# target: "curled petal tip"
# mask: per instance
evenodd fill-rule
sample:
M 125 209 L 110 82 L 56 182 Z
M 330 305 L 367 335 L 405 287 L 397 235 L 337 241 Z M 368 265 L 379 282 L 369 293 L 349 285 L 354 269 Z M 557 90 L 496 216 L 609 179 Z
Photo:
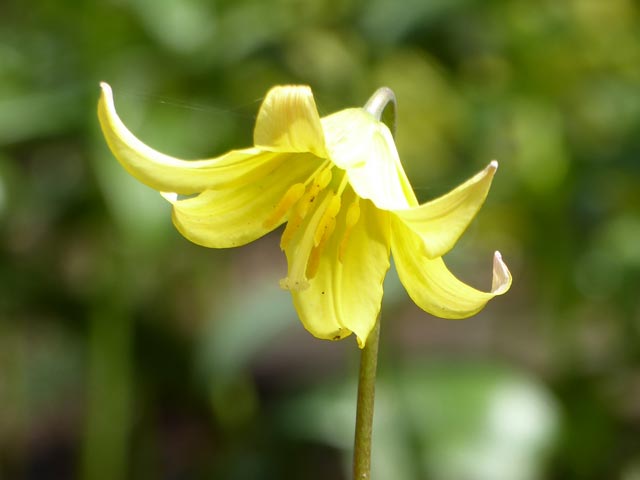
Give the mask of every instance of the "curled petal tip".
M 498 168 L 498 161 L 496 160 L 492 160 L 489 164 L 488 169 L 491 170 L 495 172 Z
M 500 295 L 506 293 L 510 287 L 512 282 L 512 276 L 503 260 L 500 251 L 494 252 L 493 269 L 492 292 L 495 295 Z
M 103 81 L 102 80 L 99 84 L 99 85 L 101 89 L 104 94 L 110 95 L 112 94 L 112 90 L 109 84 Z

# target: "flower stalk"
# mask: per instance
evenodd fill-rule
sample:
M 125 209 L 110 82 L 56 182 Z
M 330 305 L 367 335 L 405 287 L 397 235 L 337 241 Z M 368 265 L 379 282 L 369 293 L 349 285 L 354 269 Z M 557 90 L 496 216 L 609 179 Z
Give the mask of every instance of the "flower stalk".
M 379 315 L 364 347 L 361 351 L 358 386 L 356 421 L 354 441 L 353 474 L 353 480 L 370 479 L 371 463 L 372 436 L 375 396 L 375 386 L 380 329 L 380 317 Z M 364 110 L 370 113 L 380 122 L 383 118 L 383 113 L 388 112 L 383 119 L 395 137 L 397 103 L 394 91 L 387 87 L 381 87 L 372 95 L 365 105 Z
M 375 388 L 379 339 L 380 319 L 378 318 L 365 346 L 361 351 L 357 401 L 356 425 L 355 430 L 353 465 L 353 480 L 370 479 L 371 461 L 372 432 L 374 408 Z
M 377 120 L 382 121 L 388 126 L 393 136 L 395 137 L 396 129 L 396 119 L 397 103 L 395 93 L 389 87 L 381 87 L 372 95 L 363 108 L 377 119 Z M 392 107 L 387 110 L 388 106 Z

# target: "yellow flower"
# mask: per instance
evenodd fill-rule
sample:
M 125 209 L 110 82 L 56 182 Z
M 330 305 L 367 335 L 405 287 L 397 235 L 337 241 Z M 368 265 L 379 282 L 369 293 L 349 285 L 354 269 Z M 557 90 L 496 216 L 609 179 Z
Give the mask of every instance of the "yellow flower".
M 498 164 L 494 160 L 486 168 L 448 194 L 420 205 L 402 168 L 390 130 L 379 119 L 379 97 L 373 96 L 366 108 L 351 108 L 320 118 L 309 86 L 276 86 L 269 91 L 257 115 L 253 148 L 234 150 L 213 159 L 186 161 L 162 154 L 141 142 L 126 128 L 115 111 L 111 88 L 104 82 L 97 112 L 108 146 L 127 171 L 143 183 L 159 191 L 173 206 L 173 221 L 178 230 L 190 241 L 211 248 L 235 247 L 251 242 L 286 223 L 280 242 L 288 260 L 288 274 L 280 286 L 291 291 L 294 305 L 306 329 L 318 338 L 338 340 L 354 332 L 362 349 L 379 313 L 383 292 L 382 284 L 393 254 L 399 277 L 411 298 L 424 310 L 442 318 L 464 318 L 479 312 L 490 299 L 509 290 L 512 278 L 498 251 L 494 254 L 492 291 L 482 292 L 458 280 L 446 267 L 441 257 L 450 250 L 482 206 Z

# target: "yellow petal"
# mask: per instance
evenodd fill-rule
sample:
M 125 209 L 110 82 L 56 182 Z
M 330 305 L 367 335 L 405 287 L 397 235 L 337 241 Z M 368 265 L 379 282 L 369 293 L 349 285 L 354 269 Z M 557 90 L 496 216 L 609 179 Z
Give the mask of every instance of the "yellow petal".
M 104 81 L 101 85 L 101 95 L 98 106 L 98 114 L 103 133 L 113 154 L 129 173 L 145 184 L 157 190 L 189 194 L 200 192 L 206 189 L 213 189 L 239 181 L 246 181 L 247 177 L 257 178 L 276 167 L 273 163 L 276 154 L 255 148 L 233 151 L 214 159 L 188 161 L 175 158 L 161 153 L 144 144 L 129 131 L 116 113 L 111 88 Z
M 400 279 L 409 295 L 418 306 L 429 313 L 442 318 L 456 319 L 469 317 L 480 311 L 493 296 L 504 294 L 510 287 L 512 278 L 498 251 L 494 255 L 492 288 L 490 292 L 484 292 L 476 289 L 464 283 L 458 279 L 449 271 L 441 257 L 430 259 L 421 254 L 421 238 L 404 225 L 401 221 L 394 219 L 392 226 L 392 252 Z
M 418 205 L 417 200 L 400 162 L 393 138 L 388 128 L 363 109 L 354 108 L 344 110 L 323 118 L 322 121 L 329 157 L 337 166 L 347 171 L 350 184 L 361 198 L 370 199 L 378 208 L 386 210 L 403 209 Z
M 310 152 L 320 157 L 326 157 L 323 134 L 319 116 L 311 89 L 307 86 L 278 86 L 271 89 L 267 94 L 262 104 L 257 117 L 254 133 L 254 144 L 259 148 L 266 150 L 280 152 Z
M 473 219 L 484 202 L 490 187 L 493 177 L 498 165 L 496 161 L 492 161 L 486 168 L 464 183 L 445 195 L 434 200 L 414 208 L 394 212 L 397 217 L 409 228 L 422 238 L 424 250 L 429 258 L 441 257 L 451 249 Z
M 276 219 L 273 214 L 277 211 L 293 185 L 305 182 L 310 175 L 317 169 L 321 161 L 315 156 L 308 154 L 280 154 L 281 160 L 279 166 L 267 175 L 238 186 L 217 190 L 207 190 L 193 198 L 179 200 L 175 194 L 163 194 L 173 205 L 173 216 L 174 224 L 181 234 L 194 243 L 211 248 L 225 248 L 243 245 L 257 239 L 275 228 L 286 220 L 286 216 L 279 215 Z
M 337 219 L 336 228 L 320 257 L 318 268 L 314 278 L 310 279 L 308 288 L 300 291 L 292 290 L 294 304 L 305 328 L 315 336 L 324 339 L 336 339 L 343 338 L 352 332 L 356 333 L 359 346 L 364 347 L 367 338 L 372 329 L 379 314 L 383 292 L 382 286 L 383 280 L 389 267 L 389 218 L 387 212 L 379 212 L 369 201 L 360 201 L 360 218 L 352 228 L 346 243 L 343 242 L 347 228 L 348 209 L 343 209 Z M 345 194 L 342 200 L 345 206 L 354 201 L 355 195 L 350 192 Z M 339 258 L 341 247 L 343 251 L 342 262 Z

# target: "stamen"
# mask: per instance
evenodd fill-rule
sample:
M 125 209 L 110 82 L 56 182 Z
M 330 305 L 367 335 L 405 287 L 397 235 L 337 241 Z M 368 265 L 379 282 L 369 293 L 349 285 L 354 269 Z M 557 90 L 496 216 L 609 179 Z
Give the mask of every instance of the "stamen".
M 336 194 L 341 197 L 343 193 L 348 184 L 349 180 L 347 175 L 345 171 L 342 171 L 342 176 L 341 181 Z
M 321 255 L 327 243 L 334 231 L 336 226 L 336 218 L 340 210 L 341 202 L 341 197 L 333 195 L 315 230 L 314 239 L 314 246 L 312 250 L 307 264 L 306 275 L 308 279 L 314 278 L 318 271 Z
M 320 170 L 311 178 L 306 190 L 298 200 L 287 205 L 295 205 L 290 210 L 288 222 L 281 239 L 281 246 L 283 250 L 290 247 L 290 243 L 300 230 L 304 228 L 300 238 L 296 240 L 294 261 L 289 265 L 289 276 L 281 281 L 281 287 L 290 289 L 299 290 L 308 288 L 308 280 L 315 277 L 319 269 L 321 256 L 336 227 L 337 217 L 341 209 L 342 202 L 341 197 L 343 192 L 348 185 L 348 179 L 344 170 L 337 191 L 323 192 L 333 180 L 333 167 L 330 163 L 324 169 Z M 357 206 L 350 206 L 351 214 L 347 213 L 347 225 L 355 224 L 358 220 L 359 210 Z M 312 218 L 306 219 L 310 212 L 314 212 Z
M 328 169 L 330 170 L 332 169 L 332 165 L 330 161 L 326 160 L 309 176 L 305 182 L 305 186 L 308 186 L 311 182 L 316 180 L 320 175 L 323 171 Z
M 319 193 L 330 183 L 332 177 L 331 166 L 321 172 L 314 178 L 313 182 L 299 202 L 296 209 L 302 218 L 305 218 L 311 206 L 317 198 Z
M 346 220 L 346 225 L 348 229 L 352 228 L 358 221 L 360 216 L 359 197 L 356 196 L 354 200 L 350 205 L 347 211 Z
M 317 247 L 327 234 L 329 225 L 333 222 L 335 225 L 335 219 L 340 210 L 341 204 L 341 197 L 334 194 L 330 193 L 331 199 L 315 231 L 314 238 L 314 246 Z
M 305 186 L 301 183 L 297 183 L 292 185 L 283 196 L 269 217 L 262 223 L 265 228 L 274 228 L 291 208 L 303 195 L 305 191 Z
M 314 246 L 310 255 L 307 265 L 306 274 L 308 279 L 314 278 L 317 272 L 319 265 L 320 257 L 328 241 L 333 233 L 335 229 L 336 223 L 335 217 L 330 219 L 323 236 L 318 244 Z
M 359 197 L 356 196 L 353 202 L 349 205 L 346 216 L 345 224 L 345 232 L 341 241 L 339 247 L 338 258 L 341 263 L 353 228 L 359 220 L 360 216 Z
M 293 252 L 287 252 L 288 258 L 291 254 L 289 265 L 288 276 L 280 282 L 282 287 L 297 290 L 302 290 L 309 287 L 307 272 L 310 263 L 318 263 L 319 261 L 319 252 L 315 254 L 318 258 L 314 259 L 311 258 L 314 251 L 317 250 L 314 246 L 314 240 L 315 232 L 334 195 L 330 192 L 328 194 L 324 194 L 320 200 L 317 208 L 315 208 L 311 216 L 308 220 L 300 220 L 301 224 L 296 227 L 296 230 L 303 229 L 296 240 L 295 244 L 291 245 Z M 317 265 L 310 268 L 317 270 Z M 288 242 L 290 238 L 282 239 Z
M 299 228 L 304 220 L 299 214 L 296 210 L 292 211 L 288 220 L 284 231 L 281 238 L 280 244 L 280 248 L 284 251 Z
M 296 189 L 291 194 L 290 203 L 287 203 L 287 210 L 290 210 L 290 215 L 281 239 L 280 246 L 283 251 L 286 248 L 293 237 L 302 224 L 311 206 L 315 201 L 321 191 L 330 183 L 332 176 L 332 168 L 330 164 L 327 168 L 324 163 L 322 169 L 317 170 L 311 178 L 310 176 L 311 183 L 307 191 L 303 184 L 295 184 L 290 190 Z M 280 203 L 285 203 L 285 198 L 290 194 L 289 190 L 282 199 Z M 302 188 L 296 186 L 301 185 Z M 296 199 L 299 192 L 300 194 Z
M 312 251 L 309 258 L 306 269 L 306 275 L 307 279 L 313 279 L 316 275 L 319 268 L 320 258 L 322 251 L 319 247 L 315 247 Z
M 317 183 L 320 189 L 321 190 L 325 188 L 329 183 L 331 181 L 332 175 L 332 167 L 329 167 L 324 170 L 318 175 Z

